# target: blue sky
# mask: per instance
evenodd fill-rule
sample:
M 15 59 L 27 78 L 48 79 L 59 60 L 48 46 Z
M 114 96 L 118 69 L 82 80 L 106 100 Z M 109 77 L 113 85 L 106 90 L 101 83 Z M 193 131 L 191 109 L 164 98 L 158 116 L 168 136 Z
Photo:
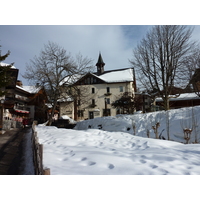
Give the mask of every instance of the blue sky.
M 63 47 L 74 56 L 80 52 L 84 56 L 93 60 L 93 65 L 95 65 L 98 58 L 99 52 L 101 52 L 105 64 L 105 70 L 116 69 L 130 67 L 128 59 L 131 59 L 132 54 L 132 50 L 137 43 L 145 34 L 149 27 L 150 26 L 136 26 L 138 25 L 131 26 L 109 25 L 0 25 L 0 42 L 2 54 L 5 54 L 9 49 L 11 52 L 10 56 L 4 62 L 9 63 L 15 62 L 14 66 L 19 69 L 19 74 L 18 79 L 22 80 L 26 85 L 28 84 L 27 80 L 24 80 L 21 75 L 25 72 L 26 65 L 34 56 L 39 54 L 44 45 L 48 43 L 48 41 L 54 42 Z
M 20 76 L 25 72 L 26 65 L 34 56 L 39 54 L 44 45 L 49 41 L 54 42 L 63 47 L 74 56 L 79 52 L 83 55 L 93 60 L 93 66 L 97 62 L 99 51 L 101 52 L 105 65 L 106 70 L 130 67 L 129 61 L 132 57 L 132 50 L 143 37 L 152 25 L 157 24 L 199 24 L 199 10 L 198 1 L 194 0 L 187 4 L 182 2 L 171 0 L 161 3 L 157 0 L 146 0 L 140 1 L 126 0 L 122 1 L 102 0 L 98 2 L 89 0 L 82 1 L 80 0 L 69 1 L 66 3 L 60 0 L 53 3 L 39 0 L 31 1 L 28 4 L 21 0 L 17 1 L 3 1 L 1 4 L 2 9 L 0 15 L 0 42 L 2 54 L 10 50 L 12 54 L 4 61 L 7 63 L 15 62 L 15 67 L 19 69 L 19 74 L 18 79 L 22 80 L 25 85 L 30 84 Z M 200 26 L 195 26 L 193 38 L 199 40 L 200 30 Z
M 3 56 L 9 49 L 11 52 L 10 56 L 4 62 L 9 63 L 15 62 L 14 66 L 19 69 L 19 74 L 18 79 L 23 81 L 24 85 L 28 85 L 30 83 L 21 76 L 25 73 L 26 64 L 36 55 L 38 56 L 44 45 L 48 43 L 48 41 L 54 42 L 63 47 L 74 56 L 80 52 L 85 57 L 87 57 L 93 60 L 94 67 L 98 58 L 99 52 L 101 52 L 105 64 L 105 70 L 124 68 L 130 67 L 130 64 L 128 60 L 132 58 L 132 51 L 137 44 L 145 35 L 151 27 L 150 25 L 0 25 L 0 42 L 2 54 Z M 198 40 L 200 31 L 200 26 L 195 26 L 193 34 L 193 38 Z

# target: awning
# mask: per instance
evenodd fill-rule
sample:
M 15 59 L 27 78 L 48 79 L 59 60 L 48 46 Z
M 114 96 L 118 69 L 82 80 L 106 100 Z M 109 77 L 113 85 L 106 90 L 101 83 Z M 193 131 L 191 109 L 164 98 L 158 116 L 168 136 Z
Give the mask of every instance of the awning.
M 20 110 L 15 109 L 15 111 L 19 113 L 23 113 L 28 114 L 29 112 L 30 111 Z

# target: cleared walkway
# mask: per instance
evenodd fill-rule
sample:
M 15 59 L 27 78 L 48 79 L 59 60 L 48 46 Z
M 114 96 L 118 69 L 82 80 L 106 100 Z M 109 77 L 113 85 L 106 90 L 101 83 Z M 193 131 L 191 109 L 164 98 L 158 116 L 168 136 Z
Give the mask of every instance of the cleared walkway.
M 15 129 L 7 131 L 4 134 L 0 135 L 0 175 L 11 175 L 30 174 L 34 174 L 33 162 L 33 158 L 31 153 L 32 149 L 31 142 L 31 128 L 24 128 L 22 129 Z M 29 160 L 26 159 L 26 153 L 29 152 Z M 29 167 L 30 169 L 28 173 L 27 172 L 26 167 L 27 169 L 27 165 L 31 165 Z M 29 144 L 27 147 L 27 143 Z

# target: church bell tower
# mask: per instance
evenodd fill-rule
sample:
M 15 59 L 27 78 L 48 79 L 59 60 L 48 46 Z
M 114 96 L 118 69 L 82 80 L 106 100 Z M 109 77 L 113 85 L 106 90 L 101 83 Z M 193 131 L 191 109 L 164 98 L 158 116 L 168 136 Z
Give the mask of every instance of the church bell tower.
M 99 57 L 97 63 L 96 62 L 97 70 L 97 75 L 101 75 L 104 71 L 104 67 L 105 63 L 104 63 L 102 58 L 101 53 L 99 53 Z

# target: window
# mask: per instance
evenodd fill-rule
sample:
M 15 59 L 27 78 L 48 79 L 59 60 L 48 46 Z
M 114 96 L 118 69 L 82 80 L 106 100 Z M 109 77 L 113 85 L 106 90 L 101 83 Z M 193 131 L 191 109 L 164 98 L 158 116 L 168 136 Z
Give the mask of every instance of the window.
M 81 104 L 80 100 L 78 100 L 78 106 L 82 105 Z
M 90 77 L 88 77 L 87 80 L 87 84 L 90 84 Z
M 121 92 L 123 92 L 123 86 L 119 86 L 120 93 Z
M 109 109 L 103 109 L 103 116 L 110 116 L 111 114 L 111 110 Z
M 106 98 L 106 103 L 109 104 L 110 104 L 110 98 Z
M 92 99 L 92 105 L 95 105 L 95 99 Z
M 83 117 L 83 110 L 78 110 L 78 117 Z
M 120 111 L 120 109 L 118 107 L 116 110 L 116 114 L 121 114 Z
M 95 88 L 92 88 L 92 93 L 95 93 Z
M 110 87 L 105 88 L 107 89 L 107 93 L 110 93 Z
M 72 92 L 70 88 L 67 93 L 70 95 L 72 94 Z

